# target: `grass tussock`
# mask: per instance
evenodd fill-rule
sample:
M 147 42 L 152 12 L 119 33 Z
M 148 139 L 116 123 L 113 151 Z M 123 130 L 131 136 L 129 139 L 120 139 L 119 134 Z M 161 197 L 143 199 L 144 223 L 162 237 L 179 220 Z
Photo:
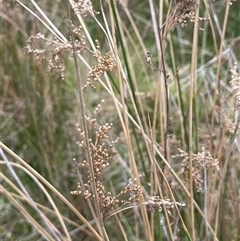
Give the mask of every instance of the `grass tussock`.
M 240 28 L 236 23 L 239 18 L 240 6 L 237 1 L 187 0 L 159 1 L 95 1 L 85 0 L 75 1 L 43 2 L 15 0 L 1 3 L 1 20 L 2 32 L 0 49 L 2 62 L 0 69 L 2 78 L 1 99 L 1 130 L 2 136 L 0 144 L 1 166 L 1 214 L 0 237 L 4 240 L 163 240 L 204 240 L 209 241 L 240 240 L 240 202 L 239 198 L 240 182 L 240 141 L 239 137 L 240 119 Z

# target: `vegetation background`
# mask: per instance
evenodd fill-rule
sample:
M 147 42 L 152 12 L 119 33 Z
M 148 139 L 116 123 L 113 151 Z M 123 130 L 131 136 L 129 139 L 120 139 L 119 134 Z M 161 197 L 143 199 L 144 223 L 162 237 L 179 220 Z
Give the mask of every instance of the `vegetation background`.
M 239 137 L 240 115 L 240 1 L 202 0 L 197 3 L 193 0 L 163 1 L 113 1 L 66 1 L 1 1 L 1 50 L 1 124 L 1 192 L 0 201 L 1 211 L 0 240 L 199 240 L 240 241 L 240 141 Z

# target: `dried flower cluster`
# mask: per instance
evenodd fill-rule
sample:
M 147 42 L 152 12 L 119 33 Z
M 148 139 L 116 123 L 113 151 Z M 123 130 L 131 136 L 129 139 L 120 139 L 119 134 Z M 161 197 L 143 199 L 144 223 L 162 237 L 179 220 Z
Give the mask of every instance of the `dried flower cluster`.
M 39 46 L 41 41 L 45 41 L 47 46 L 51 46 L 52 47 L 50 50 L 52 54 L 50 59 L 48 61 L 48 72 L 51 73 L 59 74 L 63 80 L 65 77 L 65 70 L 62 58 L 62 54 L 63 50 L 71 49 L 71 45 L 68 43 L 61 43 L 57 40 L 48 40 L 40 33 L 35 36 L 32 36 L 27 40 L 27 44 L 24 49 L 29 54 L 33 54 L 37 60 L 37 64 L 42 64 L 47 59 L 46 54 L 47 56 L 47 50 L 39 49 L 38 46 Z
M 185 203 L 175 202 L 171 202 L 170 199 L 162 199 L 158 196 L 153 196 L 149 198 L 150 199 L 141 204 L 144 205 L 146 205 L 149 211 L 154 212 L 157 210 L 160 211 L 162 211 L 163 206 L 165 207 L 169 215 L 171 216 L 171 209 L 173 209 L 176 205 L 181 207 L 186 205 Z
M 100 52 L 100 46 L 98 41 L 96 39 L 96 50 L 93 56 L 97 59 L 98 63 L 97 65 L 93 66 L 87 75 L 87 83 L 82 87 L 85 88 L 89 85 L 95 88 L 94 84 L 98 79 L 100 77 L 107 71 L 112 71 L 117 68 L 116 63 L 111 52 L 108 52 L 104 55 L 106 56 L 102 56 Z
M 209 18 L 204 18 L 198 17 L 196 20 L 196 14 L 195 16 L 197 4 L 196 1 L 197 0 L 177 0 L 175 5 L 172 10 L 168 19 L 166 29 L 167 29 L 167 33 L 176 25 L 178 25 L 182 27 L 185 27 L 187 24 L 187 20 L 188 18 L 191 22 L 195 22 L 195 19 L 197 22 L 206 20 Z
M 87 50 L 92 53 L 93 53 L 93 57 L 97 59 L 98 64 L 92 67 L 92 69 L 88 72 L 87 77 L 87 82 L 83 88 L 89 85 L 95 88 L 94 84 L 98 79 L 100 77 L 107 71 L 111 71 L 116 68 L 116 64 L 112 54 L 109 52 L 102 56 L 100 52 L 100 46 L 98 41 L 96 39 L 96 51 L 94 52 L 89 49 L 86 45 L 85 37 L 82 33 L 82 26 L 76 27 L 69 21 L 75 38 L 73 43 L 73 41 L 70 35 L 70 41 L 65 43 L 60 42 L 58 39 L 54 40 L 48 40 L 40 33 L 35 36 L 31 36 L 28 40 L 25 49 L 26 52 L 30 54 L 34 54 L 39 64 L 43 63 L 47 58 L 46 56 L 47 50 L 43 50 L 38 48 L 37 46 L 40 45 L 40 41 L 44 41 L 47 45 L 52 47 L 48 49 L 51 51 L 51 56 L 48 62 L 48 72 L 54 74 L 59 74 L 63 80 L 65 77 L 65 70 L 63 60 L 63 56 L 66 51 L 70 51 L 73 56 L 73 52 L 74 53 L 73 49 L 75 50 L 77 54 L 83 49 Z M 73 44 L 74 44 L 75 49 L 73 48 Z
M 209 152 L 205 151 L 205 149 L 203 146 L 202 151 L 202 152 L 197 154 L 193 154 L 192 159 L 193 164 L 192 167 L 192 176 L 196 186 L 197 191 L 201 191 L 203 181 L 202 176 L 200 172 L 200 167 L 207 168 L 211 166 L 217 167 L 216 168 L 219 173 L 220 173 L 219 163 L 218 160 L 213 158 Z M 184 174 L 188 174 L 189 168 L 189 154 L 186 152 L 178 148 L 179 153 L 175 155 L 172 155 L 172 158 L 181 158 L 182 160 L 182 173 Z
M 186 26 L 186 19 L 188 18 L 194 20 L 195 18 L 194 19 L 196 8 L 196 0 L 180 0 L 178 1 L 177 1 L 176 5 L 172 13 L 174 17 L 174 20 L 175 24 L 182 26 L 182 27 Z
M 234 120 L 229 119 L 228 118 L 225 122 L 224 126 L 226 129 L 230 134 L 234 134 L 236 128 L 236 124 L 232 121 Z M 240 119 L 239 119 L 237 128 L 240 129 Z
M 79 0 L 76 4 L 76 2 L 71 0 L 70 3 L 71 4 L 73 9 L 76 15 L 77 14 L 83 14 L 86 18 L 86 16 L 91 15 L 97 14 L 99 13 L 94 10 L 93 9 L 92 2 L 89 0 Z
M 232 75 L 231 78 L 230 84 L 232 93 L 235 99 L 235 110 L 240 110 L 240 74 L 238 70 L 237 69 L 237 63 L 235 63 L 233 68 L 234 69 L 230 70 Z
M 66 51 L 70 51 L 73 55 L 73 42 L 70 36 L 70 41 L 65 43 L 60 42 L 58 39 L 53 40 L 49 40 L 44 37 L 45 36 L 39 33 L 35 36 L 31 36 L 27 41 L 27 46 L 26 44 L 25 50 L 27 53 L 32 54 L 36 57 L 38 65 L 39 64 L 40 64 L 47 60 L 46 53 L 47 55 L 47 50 L 43 50 L 38 48 L 38 45 L 39 47 L 41 40 L 45 42 L 47 46 L 50 46 L 48 50 L 51 52 L 51 56 L 48 61 L 48 66 L 47 68 L 49 73 L 53 74 L 57 74 L 60 75 L 61 79 L 65 79 L 65 69 L 63 60 L 63 56 Z M 76 27 L 70 22 L 74 35 L 75 33 L 75 38 L 74 42 L 76 53 L 80 53 L 81 49 L 86 49 L 90 51 L 87 47 L 86 44 L 84 36 L 82 34 L 82 27 Z
M 57 40 L 53 42 L 52 43 L 52 47 L 53 47 L 51 60 L 50 58 L 48 62 L 48 67 L 47 69 L 49 73 L 54 74 L 60 74 L 62 80 L 66 79 L 65 78 L 65 69 L 63 61 L 63 52 L 72 48 L 71 44 L 67 43 L 62 43 L 58 40 Z
M 39 42 L 44 39 L 45 39 L 43 34 L 39 33 L 37 35 L 33 36 L 32 36 L 28 39 L 26 43 L 27 43 L 25 47 L 24 46 L 24 51 L 29 54 L 33 54 L 35 57 L 37 61 L 37 65 L 39 65 L 45 61 L 45 54 L 46 50 L 38 49 L 36 45 L 37 45 L 37 42 L 40 46 L 40 44 Z
M 83 34 L 82 26 L 76 27 L 70 20 L 69 22 L 71 25 L 72 30 L 75 36 L 74 44 L 75 46 L 76 53 L 80 53 L 81 50 L 86 49 L 91 52 L 86 45 L 85 36 Z M 73 42 L 70 36 L 70 43 L 72 43 Z
M 82 148 L 87 149 L 86 141 L 88 143 L 93 169 L 93 177 L 91 174 L 90 167 L 89 163 L 85 159 L 81 164 L 87 171 L 87 180 L 82 186 L 79 181 L 77 186 L 77 190 L 71 192 L 71 194 L 76 195 L 82 194 L 87 199 L 94 200 L 98 202 L 103 217 L 103 221 L 107 219 L 114 205 L 121 204 L 121 207 L 129 203 L 138 202 L 140 197 L 142 194 L 141 187 L 137 183 L 138 178 L 142 177 L 144 174 L 140 174 L 137 178 L 129 179 L 128 183 L 118 194 L 114 196 L 111 192 L 107 192 L 103 183 L 103 173 L 104 169 L 108 166 L 110 162 L 117 153 L 114 147 L 118 140 L 112 141 L 111 140 L 107 147 L 105 147 L 108 140 L 109 140 L 108 131 L 112 128 L 113 124 L 111 123 L 107 123 L 99 127 L 95 118 L 86 117 L 86 119 L 95 130 L 95 140 L 90 139 L 86 140 L 86 136 L 84 132 L 80 129 L 77 123 L 77 128 L 80 134 L 80 140 L 76 143 Z M 105 101 L 102 101 L 95 110 L 95 116 L 97 115 L 101 107 L 101 104 Z M 96 186 L 97 198 L 94 194 L 93 188 L 94 182 Z M 130 196 L 126 198 L 126 194 Z

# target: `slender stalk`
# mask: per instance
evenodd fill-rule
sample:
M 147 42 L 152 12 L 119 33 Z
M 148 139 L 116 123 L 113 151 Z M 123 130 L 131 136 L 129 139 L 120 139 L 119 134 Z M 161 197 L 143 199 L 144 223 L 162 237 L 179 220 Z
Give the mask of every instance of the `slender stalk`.
M 203 172 L 204 176 L 203 180 L 204 182 L 204 211 L 205 219 L 204 217 L 205 221 L 205 238 L 207 241 L 209 237 L 208 224 L 208 192 L 207 175 L 207 168 L 204 168 Z
M 226 4 L 226 8 L 224 20 L 223 27 L 221 34 L 221 40 L 218 52 L 219 55 L 218 56 L 216 78 L 216 83 L 214 95 L 214 103 L 213 107 L 215 110 L 216 106 L 220 106 L 221 91 L 220 84 L 220 72 L 222 67 L 221 62 L 222 64 L 222 58 L 221 54 L 223 50 L 223 48 L 225 44 L 225 35 L 227 26 L 227 22 L 229 17 L 229 4 Z M 216 113 L 213 109 L 212 113 L 211 126 L 211 132 L 213 133 L 215 124 L 214 126 L 215 116 Z M 218 119 L 218 122 L 221 122 L 222 116 L 220 111 L 220 115 Z
M 83 95 L 82 85 L 79 70 L 77 58 L 76 49 L 74 38 L 74 36 L 71 28 L 70 28 L 72 40 L 73 52 L 74 64 L 75 62 L 76 75 L 78 90 L 80 106 L 81 119 L 82 119 L 81 123 L 82 123 L 86 138 L 85 140 L 87 140 L 85 143 L 87 152 L 86 151 L 87 161 L 89 163 L 91 176 L 92 180 L 92 188 L 95 198 L 95 202 L 94 202 L 97 215 L 97 216 L 94 215 L 95 220 L 100 234 L 103 239 L 104 240 L 108 240 L 108 238 L 103 224 L 103 220 L 102 213 L 101 214 L 98 198 L 98 194 L 95 179 L 92 161 L 91 158 L 90 148 L 89 143 L 88 130 L 85 115 L 85 107 Z M 69 15 L 70 17 L 70 12 Z
M 194 98 L 195 86 L 197 83 L 197 79 L 196 70 L 197 66 L 198 46 L 198 24 L 197 20 L 199 15 L 199 5 L 200 3 L 198 1 L 198 6 L 196 10 L 195 20 L 194 24 L 193 37 L 192 53 L 191 60 L 191 71 L 190 88 L 189 109 L 189 166 L 190 196 L 190 206 L 191 228 L 191 234 L 192 240 L 195 240 L 195 225 L 194 206 L 194 201 L 193 180 L 193 143 L 193 116 L 194 112 L 193 107 Z

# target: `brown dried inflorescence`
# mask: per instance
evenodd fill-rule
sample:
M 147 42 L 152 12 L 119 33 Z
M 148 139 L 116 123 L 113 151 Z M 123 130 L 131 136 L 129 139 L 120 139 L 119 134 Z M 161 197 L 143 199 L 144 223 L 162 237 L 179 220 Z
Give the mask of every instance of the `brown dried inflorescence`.
M 42 40 L 45 40 L 44 35 L 40 33 L 36 34 L 38 35 L 32 36 L 27 40 L 27 44 L 24 48 L 25 53 L 32 54 L 34 55 L 37 61 L 37 65 L 39 65 L 43 63 L 46 60 L 45 55 L 46 50 L 40 49 L 39 50 L 40 43 L 38 43 Z
M 174 19 L 175 24 L 179 25 L 183 27 L 186 25 L 186 19 L 189 18 L 190 20 L 194 20 L 195 18 L 194 19 L 196 8 L 196 0 L 178 0 L 176 3 L 175 7 L 172 13 L 174 17 L 173 19 Z
M 147 207 L 149 211 L 153 212 L 158 211 L 162 211 L 162 208 L 165 207 L 168 214 L 171 216 L 171 209 L 172 209 L 176 206 L 184 206 L 187 204 L 178 202 L 173 202 L 169 199 L 162 199 L 158 196 L 153 196 L 148 199 L 150 200 L 148 200 L 143 203 L 141 203 Z
M 101 55 L 99 42 L 96 39 L 96 50 L 92 57 L 95 57 L 97 59 L 98 63 L 97 65 L 93 66 L 89 72 L 87 74 L 87 82 L 83 87 L 83 89 L 87 87 L 89 85 L 95 88 L 94 84 L 99 78 L 99 77 L 103 76 L 104 73 L 108 71 L 112 71 L 117 68 L 115 60 L 111 52 L 107 52 L 104 56 Z
M 77 2 L 71 0 L 70 2 L 72 6 L 73 11 L 74 9 L 75 14 L 83 14 L 85 17 L 89 15 L 94 16 L 92 15 L 97 14 L 99 13 L 94 10 L 93 9 L 92 2 L 89 0 L 80 0 Z
M 74 41 L 70 35 L 69 42 L 60 42 L 58 39 L 50 40 L 47 39 L 40 33 L 35 36 L 31 36 L 28 40 L 25 49 L 26 52 L 30 54 L 34 54 L 39 64 L 43 63 L 44 61 L 48 61 L 48 72 L 52 74 L 59 74 L 63 80 L 65 77 L 65 69 L 64 64 L 63 57 L 66 51 L 70 51 L 72 57 L 74 53 L 78 54 L 84 49 L 93 54 L 93 57 L 97 60 L 98 64 L 92 67 L 90 71 L 87 74 L 87 81 L 83 88 L 83 89 L 89 85 L 93 87 L 95 82 L 108 71 L 112 71 L 117 68 L 115 60 L 111 52 L 107 52 L 104 56 L 101 55 L 99 42 L 96 39 L 96 48 L 95 52 L 91 51 L 86 45 L 85 37 L 82 33 L 82 26 L 76 27 L 70 22 L 72 30 L 74 37 Z M 49 48 L 48 50 L 44 50 L 37 48 L 43 40 Z M 47 57 L 47 52 L 51 52 L 51 58 Z
M 85 159 L 81 164 L 87 171 L 87 180 L 81 184 L 82 183 L 78 182 L 77 190 L 71 192 L 71 194 L 76 195 L 84 195 L 85 199 L 88 199 L 96 201 L 99 203 L 100 211 L 104 220 L 107 219 L 113 207 L 117 204 L 121 204 L 121 208 L 122 207 L 130 203 L 138 202 L 142 194 L 141 187 L 137 183 L 138 178 L 142 177 L 144 174 L 140 174 L 137 178 L 129 179 L 128 184 L 116 195 L 106 191 L 103 181 L 103 171 L 109 166 L 110 162 L 117 153 L 114 147 L 118 140 L 113 141 L 109 141 L 108 131 L 112 129 L 113 123 L 106 123 L 103 125 L 98 126 L 96 118 L 86 117 L 87 122 L 94 128 L 95 132 L 95 140 L 91 139 L 86 139 L 85 132 L 80 129 L 79 124 L 77 124 L 77 128 L 80 134 L 80 141 L 77 142 L 78 146 L 86 150 L 86 152 L 89 147 L 90 155 L 90 161 L 92 162 L 93 170 L 93 176 L 92 176 L 89 163 Z M 101 104 L 105 102 L 103 100 L 94 111 L 96 117 L 101 107 Z M 93 185 L 96 185 L 97 198 L 94 194 Z M 125 197 L 127 193 L 130 197 Z
M 207 169 L 209 167 L 214 166 L 220 174 L 220 171 L 219 164 L 218 160 L 213 158 L 210 153 L 206 151 L 204 147 L 203 147 L 201 153 L 195 154 L 192 155 L 192 175 L 197 191 L 201 191 L 203 181 L 202 176 L 200 171 L 200 167 Z M 178 154 L 174 155 L 172 155 L 172 158 L 181 158 L 182 160 L 182 174 L 188 174 L 189 170 L 189 153 L 186 152 L 178 148 Z
M 65 79 L 65 69 L 64 64 L 63 57 L 65 53 L 70 51 L 73 56 L 74 51 L 79 54 L 81 50 L 85 49 L 89 50 L 86 45 L 85 39 L 82 33 L 82 26 L 76 27 L 70 22 L 72 30 L 75 35 L 74 42 L 70 36 L 70 42 L 62 42 L 58 39 L 51 40 L 46 38 L 43 34 L 38 33 L 37 35 L 31 37 L 27 40 L 27 44 L 24 49 L 26 53 L 32 54 L 36 57 L 38 65 L 46 61 L 48 62 L 48 68 L 47 66 L 48 73 L 60 75 L 61 79 Z M 48 46 L 48 49 L 42 50 L 44 49 L 39 49 L 42 41 Z M 46 56 L 50 51 L 51 57 Z
M 202 18 L 200 17 L 196 18 L 196 12 L 197 4 L 196 0 L 176 0 L 176 4 L 174 5 L 167 21 L 166 28 L 166 33 L 167 33 L 176 25 L 180 25 L 178 26 L 185 27 L 187 24 L 187 19 L 188 19 L 192 22 L 198 21 L 196 22 L 208 20 L 207 19 L 209 18 Z M 202 30 L 199 26 L 198 24 L 198 27 Z

